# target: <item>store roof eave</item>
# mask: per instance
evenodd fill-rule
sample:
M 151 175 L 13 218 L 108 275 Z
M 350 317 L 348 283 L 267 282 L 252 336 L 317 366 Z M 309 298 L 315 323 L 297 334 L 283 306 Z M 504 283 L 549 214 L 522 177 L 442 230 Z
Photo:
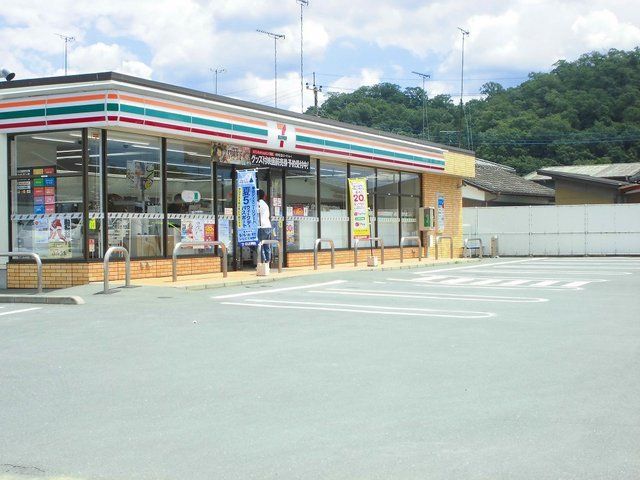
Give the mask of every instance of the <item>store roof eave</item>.
M 476 155 L 473 151 L 433 142 L 427 142 L 418 138 L 405 136 L 370 128 L 305 114 L 298 113 L 223 96 L 160 82 L 127 75 L 115 72 L 100 72 L 96 73 L 20 80 L 0 83 L 0 96 L 5 91 L 17 88 L 42 87 L 55 85 L 94 82 L 106 82 L 111 81 L 149 88 L 203 100 L 213 101 L 232 106 L 250 109 L 267 114 L 276 115 L 293 119 L 298 119 L 319 124 L 388 138 L 392 140 L 411 142 L 420 145 L 473 155 Z

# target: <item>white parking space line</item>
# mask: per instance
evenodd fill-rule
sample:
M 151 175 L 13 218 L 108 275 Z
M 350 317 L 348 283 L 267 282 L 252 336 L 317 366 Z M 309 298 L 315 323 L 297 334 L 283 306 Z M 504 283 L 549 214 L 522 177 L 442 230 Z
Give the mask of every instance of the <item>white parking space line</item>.
M 504 279 L 499 278 L 497 279 L 488 279 L 478 280 L 468 284 L 473 286 L 474 285 L 481 286 L 495 284 L 500 283 L 504 281 Z M 450 284 L 450 282 L 445 280 L 444 284 Z
M 316 290 L 308 292 L 315 293 L 332 295 L 353 296 L 366 296 L 381 297 L 404 298 L 415 299 L 419 300 L 424 299 L 440 300 L 473 301 L 510 303 L 540 303 L 548 301 L 548 299 L 535 297 L 499 296 L 472 294 L 458 294 L 415 292 L 402 291 L 382 292 L 375 290 L 341 289 L 329 289 L 325 290 Z
M 502 285 L 505 286 L 516 286 L 520 285 L 525 284 L 531 281 L 530 279 L 519 279 L 515 280 L 509 280 L 503 283 Z
M 537 282 L 531 285 L 531 286 L 536 287 L 544 287 L 553 285 L 559 283 L 559 281 L 557 280 L 545 280 L 543 281 Z
M 321 283 L 313 284 L 282 288 L 268 289 L 233 294 L 214 296 L 213 299 L 222 299 L 242 297 L 267 294 L 273 293 L 296 290 L 301 290 L 326 286 L 341 284 L 347 282 L 344 280 L 337 280 Z
M 454 285 L 461 284 L 465 284 L 474 281 L 474 277 L 458 277 L 460 278 L 455 278 L 443 281 L 442 283 Z M 420 279 L 423 280 L 425 279 Z
M 456 277 L 442 275 L 440 276 L 422 277 L 413 279 L 391 278 L 387 279 L 396 282 L 402 282 L 416 286 L 439 287 L 459 288 L 463 289 L 474 288 L 525 289 L 561 290 L 582 290 L 582 286 L 591 283 L 599 283 L 609 281 L 604 279 L 588 279 L 577 281 L 576 278 L 541 278 L 537 277 L 525 278 L 501 277 L 497 278 L 475 277 L 464 277 L 465 283 L 456 282 Z
M 253 307 L 310 310 L 353 312 L 363 314 L 430 317 L 474 319 L 494 317 L 496 313 L 490 312 L 466 311 L 462 310 L 445 310 L 418 308 L 394 307 L 387 307 L 355 304 L 284 301 L 280 300 L 256 299 L 248 299 L 244 302 L 220 302 L 224 305 L 249 306 Z
M 518 263 L 530 262 L 539 260 L 539 258 L 526 258 L 528 259 L 509 261 L 492 264 L 483 263 L 475 265 L 458 267 L 435 269 L 429 269 L 425 271 L 411 272 L 414 275 L 430 275 L 434 273 L 438 273 L 462 270 L 491 267 L 501 265 L 511 264 Z
M 621 267 L 625 269 L 637 270 L 640 269 L 640 263 L 607 263 L 585 262 L 584 263 L 570 262 L 563 263 L 559 262 L 542 262 L 539 264 L 531 264 L 527 265 L 527 268 L 569 268 L 567 267 L 578 269 L 592 269 L 596 270 L 603 269 L 615 269 Z M 503 267 L 507 269 L 507 266 Z
M 497 274 L 502 273 L 507 274 L 511 273 L 518 274 L 548 274 L 553 274 L 576 275 L 593 275 L 616 276 L 632 275 L 630 272 L 609 272 L 595 271 L 591 272 L 587 271 L 569 271 L 564 269 L 550 270 L 551 269 L 543 270 L 532 270 L 523 268 L 516 271 L 508 271 L 496 269 L 492 270 L 478 270 L 473 273 L 492 274 Z
M 501 266 L 497 266 L 494 268 L 501 270 L 510 270 L 514 269 L 521 270 L 542 270 L 551 271 L 556 270 L 560 271 L 565 270 L 568 268 L 573 269 L 576 271 L 593 271 L 598 272 L 603 270 L 610 271 L 618 271 L 615 267 L 609 266 L 595 266 L 573 265 L 553 265 L 543 264 L 537 265 L 533 264 L 529 264 L 523 267 L 509 265 Z M 630 267 L 625 265 L 623 270 L 640 270 L 640 268 Z
M 43 307 L 31 307 L 33 308 L 28 308 L 4 312 L 0 312 L 0 316 L 10 315 L 15 314 L 27 312 L 41 309 Z
M 586 284 L 590 283 L 591 282 L 579 281 L 574 281 L 576 282 L 571 282 L 566 284 L 565 286 L 569 288 L 572 288 L 581 287 Z

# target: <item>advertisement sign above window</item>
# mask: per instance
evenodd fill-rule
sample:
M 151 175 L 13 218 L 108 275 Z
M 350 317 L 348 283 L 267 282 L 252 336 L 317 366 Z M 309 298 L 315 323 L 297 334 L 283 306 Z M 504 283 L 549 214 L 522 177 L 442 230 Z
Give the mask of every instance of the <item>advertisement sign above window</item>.
M 298 170 L 309 172 L 310 170 L 310 157 L 307 155 L 302 155 L 283 152 L 278 152 L 261 149 L 251 149 L 250 160 L 252 165 L 264 166 Z

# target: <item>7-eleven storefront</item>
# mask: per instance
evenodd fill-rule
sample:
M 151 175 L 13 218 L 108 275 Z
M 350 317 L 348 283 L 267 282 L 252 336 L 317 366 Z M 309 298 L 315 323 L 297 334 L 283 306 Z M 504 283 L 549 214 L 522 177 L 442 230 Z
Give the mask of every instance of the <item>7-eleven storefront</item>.
M 384 240 L 386 259 L 398 258 L 400 237 L 418 235 L 417 215 L 419 206 L 437 206 L 440 233 L 454 238 L 454 255 L 459 256 L 462 250 L 461 199 L 461 177 L 474 175 L 474 153 L 344 124 L 113 73 L 6 82 L 0 85 L 0 196 L 9 200 L 0 207 L 0 250 L 35 252 L 43 258 L 45 287 L 61 287 L 101 280 L 103 253 L 111 246 L 123 246 L 131 253 L 133 278 L 170 276 L 171 257 L 175 243 L 219 240 L 227 244 L 230 269 L 253 269 L 255 249 L 238 246 L 236 214 L 238 170 L 256 169 L 258 186 L 267 193 L 276 238 L 282 242 L 285 266 L 312 266 L 314 241 L 320 237 L 334 240 L 338 263 L 354 261 L 347 178 L 366 178 L 372 235 Z M 179 261 L 179 275 L 219 272 L 221 260 L 202 248 L 183 251 Z M 8 287 L 34 287 L 36 266 L 29 262 L 12 259 L 7 266 Z M 416 247 L 405 249 L 406 256 L 418 256 Z M 320 263 L 329 263 L 329 252 L 321 252 Z

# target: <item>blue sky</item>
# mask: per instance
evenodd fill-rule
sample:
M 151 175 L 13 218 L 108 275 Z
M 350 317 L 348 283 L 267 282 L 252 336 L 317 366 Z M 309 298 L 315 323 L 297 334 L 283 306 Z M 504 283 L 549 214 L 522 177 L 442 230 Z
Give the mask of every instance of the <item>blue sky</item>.
M 495 80 L 508 87 L 524 81 L 530 71 L 547 71 L 560 59 L 572 60 L 585 52 L 613 48 L 630 49 L 640 45 L 640 7 L 637 0 L 573 1 L 520 0 L 482 2 L 463 0 L 445 2 L 404 0 L 389 1 L 367 0 L 310 0 L 304 11 L 305 82 L 311 82 L 311 72 L 317 72 L 317 79 L 326 92 L 346 92 L 363 85 L 387 81 L 410 87 L 422 84 L 410 71 L 415 70 L 431 74 L 427 87 L 430 94 L 447 93 L 459 96 L 461 43 L 459 26 L 471 31 L 465 46 L 465 99 L 478 95 L 482 83 Z M 54 34 L 62 33 L 76 37 L 69 50 L 70 74 L 111 70 L 208 91 L 214 90 L 211 68 L 224 67 L 227 72 L 219 76 L 219 93 L 265 104 L 273 105 L 273 41 L 254 30 L 258 28 L 285 34 L 286 38 L 278 43 L 279 107 L 300 111 L 300 7 L 296 0 L 226 0 L 208 1 L 186 0 L 91 0 L 56 0 L 42 1 L 7 2 L 0 11 L 0 64 L 16 72 L 19 78 L 50 76 L 63 73 L 63 41 Z M 304 106 L 312 104 L 311 92 L 305 91 Z

